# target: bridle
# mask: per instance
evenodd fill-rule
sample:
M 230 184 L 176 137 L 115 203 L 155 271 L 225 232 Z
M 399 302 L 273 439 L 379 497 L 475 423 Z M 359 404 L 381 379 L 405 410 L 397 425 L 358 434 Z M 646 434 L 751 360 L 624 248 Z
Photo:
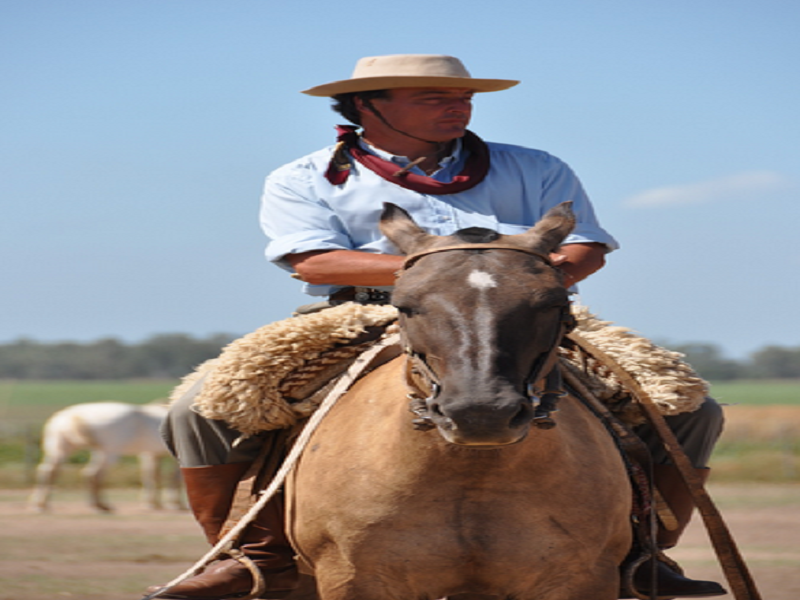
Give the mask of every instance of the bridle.
M 564 395 L 561 373 L 557 366 L 561 339 L 575 328 L 575 319 L 570 310 L 570 305 L 561 308 L 559 329 L 549 349 L 541 354 L 536 360 L 526 380 L 526 394 L 535 408 L 533 422 L 535 426 L 544 429 L 549 429 L 555 426 L 555 421 L 550 417 L 550 413 L 555 411 L 557 400 Z M 404 342 L 404 350 L 407 356 L 406 367 L 406 383 L 409 390 L 410 409 L 417 417 L 413 422 L 415 429 L 428 430 L 435 427 L 430 412 L 430 404 L 438 395 L 441 389 L 441 385 L 435 373 L 423 356 Z M 508 250 L 521 252 L 537 257 L 550 267 L 556 269 L 550 257 L 540 252 L 509 244 L 473 243 L 432 248 L 407 256 L 398 274 L 414 266 L 419 259 L 434 253 L 461 250 Z
M 428 255 L 441 252 L 460 250 L 492 250 L 496 249 L 505 250 L 511 250 L 525 253 L 539 258 L 548 266 L 556 268 L 549 256 L 539 252 L 511 244 L 489 243 L 472 243 L 470 244 L 454 245 L 431 248 L 407 256 L 399 272 L 409 269 L 412 266 L 421 258 Z

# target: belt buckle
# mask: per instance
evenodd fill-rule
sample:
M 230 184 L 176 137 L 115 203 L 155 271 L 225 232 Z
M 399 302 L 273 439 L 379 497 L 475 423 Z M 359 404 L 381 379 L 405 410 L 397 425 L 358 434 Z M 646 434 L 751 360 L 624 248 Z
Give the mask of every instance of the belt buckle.
M 372 294 L 373 290 L 371 290 L 364 288 L 357 288 L 354 295 L 354 301 L 361 303 L 366 303 L 372 300 Z
M 385 304 L 389 302 L 390 296 L 390 292 L 388 291 L 380 290 L 372 288 L 358 288 L 354 288 L 353 301 L 363 304 Z

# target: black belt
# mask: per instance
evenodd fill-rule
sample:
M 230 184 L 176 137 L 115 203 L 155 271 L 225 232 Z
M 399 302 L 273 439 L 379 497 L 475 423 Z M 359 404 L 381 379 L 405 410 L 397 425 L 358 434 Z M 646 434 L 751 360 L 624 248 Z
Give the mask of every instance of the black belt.
M 391 299 L 391 291 L 379 290 L 374 288 L 360 287 L 347 287 L 337 291 L 328 297 L 331 304 L 341 304 L 345 302 L 356 302 L 360 304 L 377 304 L 381 305 L 390 303 Z

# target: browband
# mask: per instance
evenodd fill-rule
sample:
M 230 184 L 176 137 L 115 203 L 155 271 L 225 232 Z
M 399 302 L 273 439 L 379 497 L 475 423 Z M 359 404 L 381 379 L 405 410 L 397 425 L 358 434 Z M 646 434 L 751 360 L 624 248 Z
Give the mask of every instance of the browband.
M 536 251 L 508 244 L 479 244 L 468 244 L 438 247 L 426 250 L 407 256 L 402 266 L 402 270 L 408 269 L 419 259 L 427 255 L 440 252 L 459 250 L 491 250 L 496 249 L 511 250 L 525 253 L 539 258 L 545 262 L 548 266 L 554 267 L 554 266 L 549 256 Z

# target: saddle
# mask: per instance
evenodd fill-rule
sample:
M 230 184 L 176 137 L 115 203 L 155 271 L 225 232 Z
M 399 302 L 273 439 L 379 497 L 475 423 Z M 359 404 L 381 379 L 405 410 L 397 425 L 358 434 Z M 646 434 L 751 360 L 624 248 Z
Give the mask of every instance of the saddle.
M 170 398 L 177 399 L 200 377 L 206 377 L 202 391 L 195 400 L 196 410 L 205 417 L 226 421 L 230 426 L 246 435 L 277 429 L 291 428 L 316 411 L 325 392 L 356 358 L 376 343 L 397 331 L 397 309 L 388 305 L 365 305 L 349 302 L 315 313 L 301 315 L 267 325 L 229 344 L 217 358 L 202 364 L 173 391 Z M 708 392 L 708 384 L 682 359 L 683 355 L 663 348 L 627 329 L 599 319 L 582 306 L 573 306 L 577 332 L 609 355 L 648 392 L 662 414 L 670 415 L 693 411 L 701 405 Z M 577 377 L 625 423 L 636 426 L 646 419 L 617 374 L 591 355 L 568 345 L 560 349 L 560 365 Z

